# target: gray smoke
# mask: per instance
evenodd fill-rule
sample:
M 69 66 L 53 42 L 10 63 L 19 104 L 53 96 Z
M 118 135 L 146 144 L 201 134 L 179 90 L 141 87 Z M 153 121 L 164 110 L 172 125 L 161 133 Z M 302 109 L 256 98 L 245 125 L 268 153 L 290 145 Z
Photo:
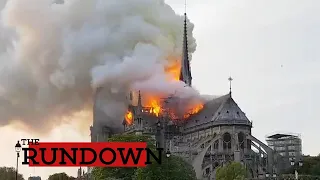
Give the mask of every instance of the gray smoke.
M 198 92 L 190 88 L 183 88 L 184 84 L 180 82 L 169 82 L 163 68 L 171 61 L 166 57 L 171 56 L 181 57 L 182 46 L 183 17 L 177 14 L 162 0 L 69 0 L 53 2 L 52 0 L 8 0 L 2 2 L 4 6 L 1 16 L 0 39 L 0 111 L 1 117 L 0 126 L 6 125 L 16 121 L 22 122 L 38 131 L 45 131 L 60 122 L 61 117 L 70 117 L 76 112 L 91 108 L 93 91 L 98 87 L 104 87 L 106 94 L 101 96 L 103 103 L 100 107 L 106 115 L 111 116 L 116 120 L 125 110 L 127 101 L 119 100 L 119 95 L 124 96 L 130 90 L 143 90 L 149 92 L 156 91 L 166 93 L 171 93 L 178 91 L 184 96 L 198 96 Z M 192 35 L 193 24 L 189 23 L 189 52 L 194 52 L 196 47 L 195 40 Z M 113 125 L 115 122 L 106 122 Z

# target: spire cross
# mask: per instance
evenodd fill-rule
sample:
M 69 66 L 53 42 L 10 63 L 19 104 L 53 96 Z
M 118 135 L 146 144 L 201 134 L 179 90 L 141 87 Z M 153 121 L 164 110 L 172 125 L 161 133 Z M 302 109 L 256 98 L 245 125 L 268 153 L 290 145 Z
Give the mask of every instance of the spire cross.
M 230 92 L 231 94 L 232 84 L 232 80 L 233 80 L 231 76 L 227 79 L 229 80 L 229 86 Z

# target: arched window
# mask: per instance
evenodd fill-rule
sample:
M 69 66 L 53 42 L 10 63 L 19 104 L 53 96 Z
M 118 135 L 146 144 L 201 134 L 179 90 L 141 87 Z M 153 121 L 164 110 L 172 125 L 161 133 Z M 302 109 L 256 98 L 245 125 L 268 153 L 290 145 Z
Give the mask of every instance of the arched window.
M 220 165 L 220 163 L 217 161 L 216 160 L 213 164 L 213 169 L 215 169 L 219 167 Z M 221 165 L 222 165 L 223 164 L 221 164 Z
M 215 150 L 219 149 L 219 140 L 216 140 L 214 143 L 214 149 L 217 149 Z
M 241 149 L 244 149 L 244 145 L 245 141 L 244 142 L 245 138 L 244 134 L 245 133 L 242 132 L 238 133 L 238 139 L 239 145 Z
M 247 143 L 247 149 L 251 149 L 251 140 L 247 139 L 246 141 Z
M 223 136 L 223 149 L 231 149 L 231 135 L 229 133 L 225 133 Z

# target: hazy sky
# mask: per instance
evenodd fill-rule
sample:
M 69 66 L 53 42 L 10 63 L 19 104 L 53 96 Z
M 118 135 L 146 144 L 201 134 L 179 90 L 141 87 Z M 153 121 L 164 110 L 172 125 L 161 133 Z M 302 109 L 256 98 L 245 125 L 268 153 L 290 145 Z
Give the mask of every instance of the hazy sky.
M 193 58 L 192 66 L 193 82 L 196 88 L 203 94 L 210 94 L 219 95 L 228 93 L 228 76 L 233 76 L 233 97 L 244 112 L 253 123 L 253 135 L 264 141 L 266 135 L 277 131 L 301 133 L 303 144 L 303 154 L 316 155 L 320 153 L 320 143 L 318 139 L 320 135 L 320 116 L 317 111 L 318 102 L 320 97 L 317 93 L 320 89 L 320 60 L 320 53 L 319 49 L 320 41 L 320 0 L 314 0 L 215 0 L 188 1 L 188 16 L 195 25 L 194 31 L 198 46 Z M 33 132 L 27 133 L 9 127 L 2 127 L 0 131 L 0 139 L 2 143 L 0 151 L 0 166 L 15 166 L 15 155 L 14 146 L 17 140 L 23 137 L 34 137 Z M 47 137 L 39 137 L 43 140 L 58 141 L 89 141 L 89 130 L 80 134 L 70 124 L 62 127 L 58 127 Z M 51 173 L 66 171 L 72 175 L 76 175 L 76 168 L 29 168 L 25 166 L 20 166 L 20 171 L 27 177 L 31 174 L 45 177 Z M 184 12 L 184 0 L 166 0 L 179 14 Z

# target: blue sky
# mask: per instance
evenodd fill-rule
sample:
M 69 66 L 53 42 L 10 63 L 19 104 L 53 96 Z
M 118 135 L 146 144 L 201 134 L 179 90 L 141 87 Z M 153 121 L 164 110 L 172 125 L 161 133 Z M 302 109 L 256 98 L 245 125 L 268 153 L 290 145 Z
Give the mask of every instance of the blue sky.
M 233 97 L 240 107 L 253 122 L 253 135 L 264 141 L 266 135 L 275 132 L 287 132 L 300 133 L 303 141 L 303 154 L 316 155 L 320 153 L 320 144 L 317 137 L 320 137 L 320 116 L 317 111 L 320 97 L 317 93 L 320 91 L 320 54 L 319 47 L 320 38 L 319 34 L 320 30 L 320 1 L 316 0 L 217 0 L 199 0 L 188 2 L 187 12 L 188 16 L 195 25 L 194 34 L 198 45 L 191 64 L 194 86 L 203 94 L 209 94 L 220 95 L 228 93 L 228 77 L 233 76 Z M 32 136 L 32 132 L 17 132 L 10 127 L 2 127 L 0 131 L 0 138 L 3 143 L 9 145 L 0 149 L 1 166 L 15 166 L 15 153 L 13 148 L 16 140 L 21 137 Z M 82 141 L 84 136 L 89 140 L 87 132 L 80 134 L 68 126 L 53 131 L 50 136 L 44 138 L 57 141 L 61 140 Z M 65 168 L 36 168 L 20 167 L 26 177 L 32 174 L 44 176 L 55 172 L 64 171 Z M 184 10 L 184 0 L 166 0 L 180 15 Z M 67 172 L 73 175 L 77 174 L 75 168 L 68 168 Z M 62 134 L 67 128 L 71 132 L 67 135 Z

